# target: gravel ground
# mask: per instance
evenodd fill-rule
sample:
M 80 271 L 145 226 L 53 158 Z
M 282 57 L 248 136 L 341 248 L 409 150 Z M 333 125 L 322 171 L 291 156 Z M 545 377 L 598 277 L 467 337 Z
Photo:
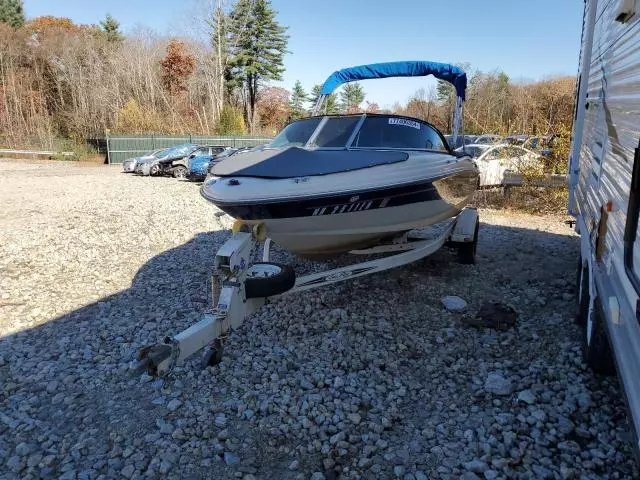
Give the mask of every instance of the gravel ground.
M 188 327 L 208 305 L 209 278 L 216 249 L 227 237 L 193 184 L 168 178 L 132 177 L 112 167 L 2 160 L 0 168 L 0 478 L 275 478 L 279 479 L 398 478 L 409 480 L 460 478 L 630 478 L 639 474 L 626 443 L 629 436 L 618 381 L 594 377 L 582 364 L 578 326 L 573 325 L 573 287 L 577 239 L 559 217 L 539 217 L 483 211 L 477 266 L 460 265 L 446 249 L 416 264 L 326 288 L 290 296 L 268 305 L 230 336 L 221 365 L 202 371 L 197 358 L 177 370 L 173 379 L 167 383 L 130 374 L 138 348 Z M 517 328 L 502 333 L 465 327 L 461 320 L 489 300 L 503 300 L 519 312 Z M 446 312 L 441 297 L 457 294 L 469 303 L 467 312 Z M 297 267 L 311 267 L 298 258 Z

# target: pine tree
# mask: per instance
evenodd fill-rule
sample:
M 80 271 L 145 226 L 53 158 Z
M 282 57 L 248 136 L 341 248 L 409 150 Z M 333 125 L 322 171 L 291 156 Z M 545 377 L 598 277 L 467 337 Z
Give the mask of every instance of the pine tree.
M 0 0 L 0 22 L 5 23 L 14 28 L 18 28 L 23 26 L 25 22 L 25 18 L 22 0 Z
M 286 52 L 288 38 L 285 27 L 281 26 L 275 19 L 276 12 L 272 7 L 269 0 L 238 0 L 230 15 L 229 24 L 229 47 L 230 53 L 229 60 L 230 72 L 233 79 L 240 83 L 245 94 L 245 114 L 250 131 L 255 129 L 255 108 L 258 97 L 258 92 L 265 80 L 281 80 L 284 71 L 283 58 Z
M 344 113 L 354 113 L 360 111 L 360 104 L 364 101 L 365 95 L 363 88 L 360 84 L 355 82 L 345 84 L 341 93 L 341 108 Z
M 120 25 L 118 21 L 113 17 L 109 14 L 107 14 L 105 20 L 99 22 L 100 27 L 104 34 L 107 41 L 112 42 L 118 42 L 123 40 L 123 36 L 120 30 Z
M 324 103 L 325 107 L 319 114 L 334 114 L 339 112 L 338 103 L 336 94 L 332 93 L 326 98 Z M 323 85 L 317 84 L 312 88 L 310 101 L 312 110 L 316 104 L 318 99 Z
M 307 99 L 307 95 L 302 86 L 301 82 L 298 80 L 295 84 L 292 92 L 290 104 L 291 112 L 291 118 L 296 119 L 300 118 L 304 116 L 306 112 L 304 108 L 304 104 Z

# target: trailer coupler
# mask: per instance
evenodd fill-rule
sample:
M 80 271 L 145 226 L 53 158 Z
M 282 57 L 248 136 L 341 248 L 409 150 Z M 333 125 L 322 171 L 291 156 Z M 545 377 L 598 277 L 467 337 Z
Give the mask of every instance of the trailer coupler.
M 158 344 L 156 345 L 149 345 L 141 348 L 138 355 L 138 359 L 139 361 L 135 369 L 135 374 L 139 374 L 145 372 L 152 376 L 158 376 L 158 366 L 163 362 L 172 356 L 172 345 L 168 344 Z

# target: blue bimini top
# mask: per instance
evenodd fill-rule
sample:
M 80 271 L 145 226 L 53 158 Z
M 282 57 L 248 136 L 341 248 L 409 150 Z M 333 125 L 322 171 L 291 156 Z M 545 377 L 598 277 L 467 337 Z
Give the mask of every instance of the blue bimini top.
M 455 88 L 457 96 L 464 100 L 467 83 L 466 73 L 461 69 L 453 65 L 435 62 L 423 61 L 399 61 L 357 66 L 339 70 L 330 75 L 323 85 L 320 95 L 328 95 L 341 85 L 349 82 L 368 79 L 395 77 L 416 77 L 432 75 L 439 79 L 451 83 Z

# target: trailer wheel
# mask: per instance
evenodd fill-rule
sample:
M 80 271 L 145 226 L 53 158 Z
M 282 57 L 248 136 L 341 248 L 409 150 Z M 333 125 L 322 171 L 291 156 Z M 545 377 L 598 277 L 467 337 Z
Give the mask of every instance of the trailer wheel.
M 247 299 L 254 298 L 268 297 L 284 293 L 292 288 L 295 283 L 295 272 L 291 267 L 282 264 L 265 262 L 257 262 L 250 267 L 245 282 L 245 293 Z
M 205 368 L 218 365 L 222 361 L 223 351 L 223 345 L 220 339 L 216 339 L 213 346 L 207 350 L 203 356 L 202 363 L 203 368 Z
M 476 260 L 476 254 L 478 238 L 479 228 L 479 219 L 476 219 L 473 241 L 458 244 L 458 254 L 459 262 L 463 264 L 475 264 Z
M 576 286 L 577 292 L 577 302 L 578 308 L 575 321 L 578 325 L 584 325 L 588 315 L 590 299 L 589 286 L 589 270 L 588 266 L 583 266 L 581 257 L 579 257 L 578 262 Z
M 587 315 L 584 324 L 584 357 L 587 364 L 595 373 L 608 376 L 615 374 L 615 368 L 614 361 L 604 324 L 605 319 L 602 310 L 600 299 L 596 297 L 591 315 Z

